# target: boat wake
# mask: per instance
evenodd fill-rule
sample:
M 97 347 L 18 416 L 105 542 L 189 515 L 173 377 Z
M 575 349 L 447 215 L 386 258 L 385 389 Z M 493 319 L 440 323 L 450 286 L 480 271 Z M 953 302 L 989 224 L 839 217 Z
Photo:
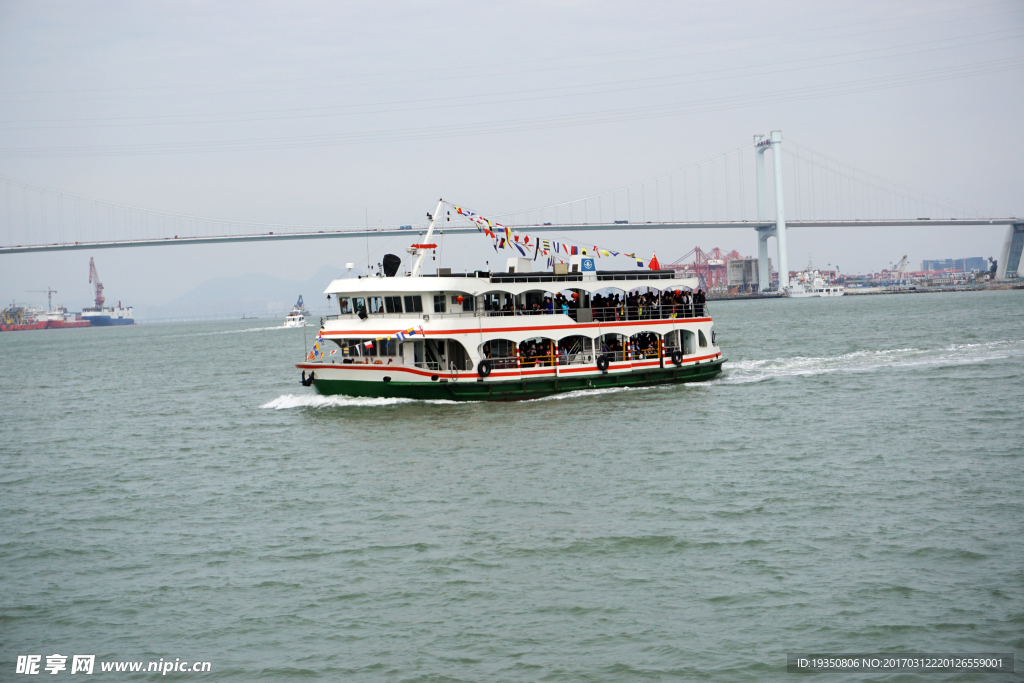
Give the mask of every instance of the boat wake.
M 267 331 L 287 329 L 296 329 L 294 328 L 290 328 L 284 325 L 277 326 L 267 326 L 251 328 L 247 328 L 238 330 L 232 330 L 196 333 L 196 336 L 221 335 L 246 333 Z
M 408 398 L 382 398 L 354 397 L 338 395 L 326 396 L 315 394 L 301 395 L 287 394 L 278 397 L 260 406 L 260 408 L 280 410 L 295 408 L 314 408 L 318 409 L 327 408 L 352 407 L 379 407 L 410 403 L 433 404 L 457 404 L 461 402 L 442 400 L 420 400 Z
M 966 344 L 955 344 L 936 349 L 907 348 L 869 351 L 859 351 L 835 356 L 778 358 L 774 359 L 730 361 L 726 363 L 724 372 L 712 384 L 741 384 L 788 377 L 807 376 L 834 373 L 863 373 L 881 370 L 951 366 L 983 363 L 992 360 L 1024 355 L 1024 340 Z

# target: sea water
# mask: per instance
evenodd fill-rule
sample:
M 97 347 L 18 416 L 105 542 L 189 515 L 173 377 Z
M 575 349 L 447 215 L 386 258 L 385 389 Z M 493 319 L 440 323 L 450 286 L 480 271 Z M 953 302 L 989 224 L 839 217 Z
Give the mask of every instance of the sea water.
M 11 680 L 18 655 L 93 654 L 100 661 L 210 661 L 205 680 L 488 681 L 758 680 L 786 678 L 786 652 L 1011 652 L 1024 650 L 1024 290 L 994 292 L 711 303 L 717 337 L 729 362 L 715 382 L 654 388 L 587 391 L 519 403 L 460 403 L 319 396 L 299 384 L 298 362 L 314 333 L 266 320 L 0 333 L 0 680 Z M 869 675 L 874 680 L 1009 680 L 1012 676 L 951 674 Z M 107 674 L 110 679 L 157 680 L 158 674 Z M 828 680 L 864 680 L 847 673 Z

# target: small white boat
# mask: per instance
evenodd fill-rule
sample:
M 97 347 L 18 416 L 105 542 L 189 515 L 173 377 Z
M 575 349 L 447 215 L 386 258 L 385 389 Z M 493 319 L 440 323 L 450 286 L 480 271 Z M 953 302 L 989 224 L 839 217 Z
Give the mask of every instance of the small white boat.
M 784 290 L 787 297 L 792 298 L 831 297 L 843 296 L 846 289 L 842 286 L 825 280 L 819 271 L 814 269 L 809 259 L 807 270 L 798 274 Z
M 305 316 L 310 314 L 304 307 L 302 295 L 300 295 L 297 302 L 286 316 L 284 326 L 287 327 L 304 327 L 306 323 Z

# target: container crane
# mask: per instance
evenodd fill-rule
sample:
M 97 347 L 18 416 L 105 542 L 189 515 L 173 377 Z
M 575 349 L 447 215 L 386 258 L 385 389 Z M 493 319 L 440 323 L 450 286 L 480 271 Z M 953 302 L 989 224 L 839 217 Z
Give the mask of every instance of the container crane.
M 89 282 L 94 285 L 95 295 L 95 309 L 102 309 L 105 299 L 103 296 L 103 286 L 98 277 L 93 258 L 90 258 L 90 265 Z

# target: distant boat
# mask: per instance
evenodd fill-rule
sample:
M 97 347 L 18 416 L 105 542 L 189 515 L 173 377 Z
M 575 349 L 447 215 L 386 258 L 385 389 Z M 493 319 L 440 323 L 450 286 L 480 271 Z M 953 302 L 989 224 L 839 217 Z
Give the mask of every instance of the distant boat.
M 305 316 L 309 316 L 309 311 L 305 309 L 302 296 L 300 295 L 297 302 L 286 316 L 284 326 L 287 327 L 305 327 Z
M 241 318 L 243 320 L 252 320 L 259 319 L 258 316 L 253 316 L 249 317 L 244 314 Z
M 819 271 L 814 269 L 809 259 L 807 270 L 797 274 L 795 279 L 784 289 L 786 296 L 790 298 L 833 297 L 843 296 L 845 292 L 844 287 L 833 283 L 826 280 Z

